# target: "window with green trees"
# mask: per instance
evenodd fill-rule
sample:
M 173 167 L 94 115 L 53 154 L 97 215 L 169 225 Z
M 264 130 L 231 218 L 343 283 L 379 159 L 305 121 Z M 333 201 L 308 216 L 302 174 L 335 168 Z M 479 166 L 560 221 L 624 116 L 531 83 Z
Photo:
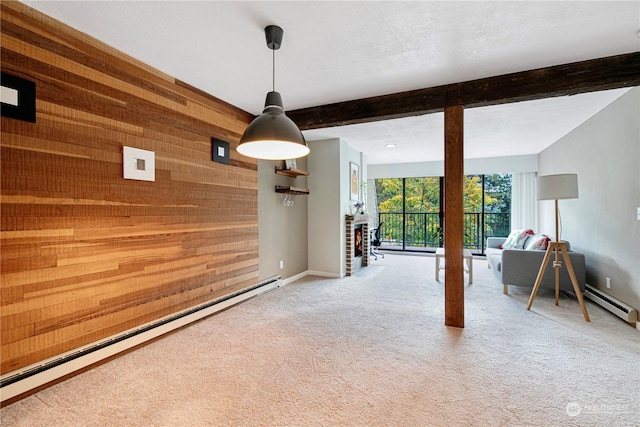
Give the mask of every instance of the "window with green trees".
M 440 247 L 444 245 L 442 229 L 444 220 L 443 201 L 443 177 L 426 177 L 422 178 L 392 178 L 375 180 L 379 224 L 383 222 L 382 233 L 383 246 L 407 250 L 426 250 Z M 480 253 L 484 252 L 484 242 L 488 236 L 503 235 L 509 231 L 511 192 L 511 174 L 494 174 L 490 175 L 467 175 L 464 182 L 465 236 L 465 247 L 475 250 Z

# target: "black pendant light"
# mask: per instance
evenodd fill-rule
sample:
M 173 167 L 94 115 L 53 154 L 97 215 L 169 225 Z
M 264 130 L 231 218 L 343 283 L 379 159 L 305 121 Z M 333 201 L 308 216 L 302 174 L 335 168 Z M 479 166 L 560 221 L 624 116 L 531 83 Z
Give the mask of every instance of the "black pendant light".
M 260 159 L 277 160 L 293 159 L 308 155 L 310 150 L 302 133 L 293 121 L 285 116 L 281 94 L 275 91 L 275 50 L 280 48 L 283 37 L 283 29 L 277 26 L 271 25 L 265 28 L 267 46 L 273 51 L 273 90 L 267 94 L 263 113 L 252 121 L 242 136 L 237 151 L 246 156 Z

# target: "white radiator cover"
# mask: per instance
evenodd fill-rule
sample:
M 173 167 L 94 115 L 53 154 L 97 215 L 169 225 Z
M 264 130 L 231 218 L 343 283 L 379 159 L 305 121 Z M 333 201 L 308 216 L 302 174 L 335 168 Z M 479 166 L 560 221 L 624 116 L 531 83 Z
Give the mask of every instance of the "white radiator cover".
M 584 296 L 594 302 L 616 315 L 627 322 L 633 324 L 637 322 L 638 318 L 637 310 L 629 306 L 615 298 L 586 283 L 585 287 Z

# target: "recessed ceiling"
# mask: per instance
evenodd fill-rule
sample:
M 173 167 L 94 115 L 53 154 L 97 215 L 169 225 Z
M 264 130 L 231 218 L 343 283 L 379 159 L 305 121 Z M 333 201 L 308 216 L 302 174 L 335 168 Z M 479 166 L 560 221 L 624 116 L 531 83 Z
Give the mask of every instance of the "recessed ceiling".
M 276 52 L 276 90 L 282 93 L 286 110 L 295 109 L 446 84 L 589 59 L 640 51 L 640 1 L 577 1 L 523 2 L 483 1 L 461 2 L 419 1 L 414 2 L 320 1 L 257 2 L 205 1 L 28 1 L 23 2 L 157 69 L 251 113 L 260 114 L 266 93 L 272 89 L 271 51 L 266 47 L 263 28 L 271 23 L 281 26 L 285 32 L 282 48 Z M 470 158 L 537 153 L 624 93 L 622 90 L 465 110 L 465 157 Z M 308 139 L 343 138 L 355 148 L 366 152 L 370 164 L 442 160 L 442 114 L 304 132 Z M 398 144 L 393 150 L 384 146 L 391 142 Z

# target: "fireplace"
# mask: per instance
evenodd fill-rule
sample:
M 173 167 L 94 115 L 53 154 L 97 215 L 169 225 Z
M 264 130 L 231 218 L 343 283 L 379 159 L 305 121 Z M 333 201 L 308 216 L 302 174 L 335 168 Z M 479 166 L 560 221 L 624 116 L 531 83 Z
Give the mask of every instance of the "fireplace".
M 363 225 L 361 224 L 356 224 L 354 227 L 354 255 L 357 259 L 358 258 L 362 256 L 363 242 L 362 233 Z
M 350 276 L 362 267 L 368 266 L 370 257 L 369 254 L 370 237 L 369 232 L 369 225 L 371 218 L 369 215 L 347 215 L 345 220 L 346 242 L 346 276 Z

